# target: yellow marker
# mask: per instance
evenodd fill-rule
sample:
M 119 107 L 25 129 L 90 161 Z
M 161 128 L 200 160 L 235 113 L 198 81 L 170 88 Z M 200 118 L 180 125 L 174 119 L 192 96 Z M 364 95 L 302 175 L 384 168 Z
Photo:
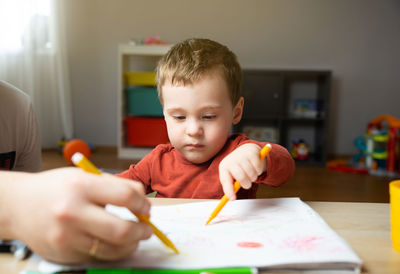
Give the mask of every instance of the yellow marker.
M 209 224 L 218 214 L 229 200 L 227 196 L 225 195 L 224 195 L 217 206 L 211 214 L 211 215 L 207 221 L 206 224 Z M 261 149 L 260 154 L 260 161 L 262 161 L 268 154 L 272 148 L 271 144 L 268 143 Z M 234 192 L 236 193 L 241 187 L 240 183 L 237 181 L 235 181 L 234 186 Z
M 143 222 L 151 226 L 154 234 L 168 247 L 172 249 L 174 252 L 179 254 L 179 252 L 172 242 L 168 239 L 166 235 L 161 232 L 158 228 L 151 223 L 148 216 L 135 214 L 139 221 Z M 71 160 L 75 165 L 88 172 L 101 175 L 101 173 L 84 155 L 78 152 L 77 152 L 72 156 Z

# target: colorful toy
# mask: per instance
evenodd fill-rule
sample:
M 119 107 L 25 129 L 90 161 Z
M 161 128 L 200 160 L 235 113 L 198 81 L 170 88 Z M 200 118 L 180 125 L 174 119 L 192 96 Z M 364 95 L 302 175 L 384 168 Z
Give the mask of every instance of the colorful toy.
M 294 108 L 293 115 L 296 117 L 310 118 L 314 118 L 318 116 L 317 100 L 307 99 L 296 99 L 294 103 Z
M 164 45 L 168 43 L 164 41 L 162 40 L 161 40 L 159 36 L 148 36 L 146 37 L 145 37 L 144 41 L 146 45 Z
M 306 143 L 303 139 L 301 139 L 293 141 L 292 145 L 292 149 L 291 154 L 294 159 L 299 160 L 307 160 L 309 156 L 310 150 L 309 146 Z
M 381 140 L 386 142 L 386 147 L 387 155 L 385 155 L 386 161 L 386 169 L 388 173 L 395 173 L 396 168 L 395 168 L 398 149 L 398 140 L 399 140 L 398 136 L 400 128 L 400 121 L 392 116 L 388 115 L 381 115 L 372 120 L 368 125 L 367 135 L 368 134 L 372 135 L 374 133 L 374 129 L 378 129 L 381 130 L 383 125 L 382 122 L 386 121 L 389 127 L 387 131 L 387 135 L 386 140 Z M 374 142 L 370 141 L 367 144 L 367 152 L 374 152 Z M 373 155 L 366 159 L 367 166 L 370 164 L 368 161 L 372 161 Z
M 60 154 L 64 153 L 63 152 L 63 149 L 65 145 L 65 144 L 69 141 L 64 138 L 63 138 L 59 140 L 57 144 L 57 149 Z
M 167 45 L 168 43 L 160 38 L 159 36 L 148 36 L 144 38 L 131 38 L 128 43 L 133 46 L 142 45 Z
M 80 152 L 81 153 L 88 158 L 90 157 L 91 151 L 89 146 L 87 143 L 80 139 L 72 139 L 65 144 L 63 148 L 63 155 L 66 161 L 70 163 L 71 164 L 73 164 L 71 160 L 72 155 L 76 152 Z
M 368 173 L 373 175 L 394 177 L 400 173 L 400 166 L 398 172 L 396 172 L 396 160 L 398 165 L 400 165 L 399 152 L 399 141 L 400 121 L 394 117 L 389 115 L 382 115 L 375 118 L 368 123 L 366 134 L 355 139 L 354 142 L 355 146 L 360 150 L 360 153 L 354 156 L 351 161 L 347 161 L 347 164 L 343 161 L 336 160 L 327 162 L 327 167 L 331 169 L 347 172 Z
M 327 163 L 326 165 L 329 169 L 343 172 L 350 173 L 354 173 L 367 174 L 370 172 L 366 169 L 361 167 L 354 167 L 350 164 L 348 160 L 344 159 L 335 159 L 337 160 L 332 160 Z

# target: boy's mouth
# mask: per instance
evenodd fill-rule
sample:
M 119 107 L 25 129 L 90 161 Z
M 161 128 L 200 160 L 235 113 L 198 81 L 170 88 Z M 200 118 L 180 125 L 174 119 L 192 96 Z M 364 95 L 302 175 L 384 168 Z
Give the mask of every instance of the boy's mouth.
M 189 149 L 198 149 L 204 147 L 204 145 L 198 144 L 188 144 L 185 146 Z

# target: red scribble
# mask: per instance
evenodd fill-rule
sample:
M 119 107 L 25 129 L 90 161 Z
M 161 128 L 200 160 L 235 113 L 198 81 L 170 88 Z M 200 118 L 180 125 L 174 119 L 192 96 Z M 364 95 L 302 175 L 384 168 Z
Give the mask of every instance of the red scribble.
M 319 243 L 319 240 L 323 239 L 321 237 L 313 236 L 305 236 L 307 237 L 296 236 L 298 237 L 286 239 L 283 244 L 285 247 L 294 249 L 298 251 L 299 252 L 306 251 L 310 251 L 318 247 Z
M 255 242 L 241 242 L 237 243 L 238 248 L 239 247 L 248 248 L 259 248 L 263 247 L 263 244 Z

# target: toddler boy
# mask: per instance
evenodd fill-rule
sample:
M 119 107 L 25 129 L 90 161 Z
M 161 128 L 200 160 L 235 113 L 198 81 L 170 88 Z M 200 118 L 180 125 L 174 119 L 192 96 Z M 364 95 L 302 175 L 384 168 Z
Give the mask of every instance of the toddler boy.
M 265 143 L 252 140 L 242 134 L 230 134 L 230 127 L 241 120 L 245 99 L 240 95 L 242 76 L 241 68 L 234 53 L 225 46 L 209 39 L 188 39 L 173 46 L 157 65 L 157 87 L 167 127 L 170 144 L 160 144 L 138 163 L 131 165 L 129 169 L 117 175 L 144 183 L 147 193 L 157 191 L 157 197 L 180 198 L 197 198 L 220 199 L 224 194 L 231 200 L 236 198 L 233 188 L 234 181 L 238 180 L 242 187 L 237 194 L 237 198 L 256 198 L 258 183 L 263 183 L 272 186 L 279 186 L 288 180 L 294 173 L 294 161 L 286 149 L 279 145 L 272 143 L 272 150 L 263 161 L 259 161 L 259 152 Z

